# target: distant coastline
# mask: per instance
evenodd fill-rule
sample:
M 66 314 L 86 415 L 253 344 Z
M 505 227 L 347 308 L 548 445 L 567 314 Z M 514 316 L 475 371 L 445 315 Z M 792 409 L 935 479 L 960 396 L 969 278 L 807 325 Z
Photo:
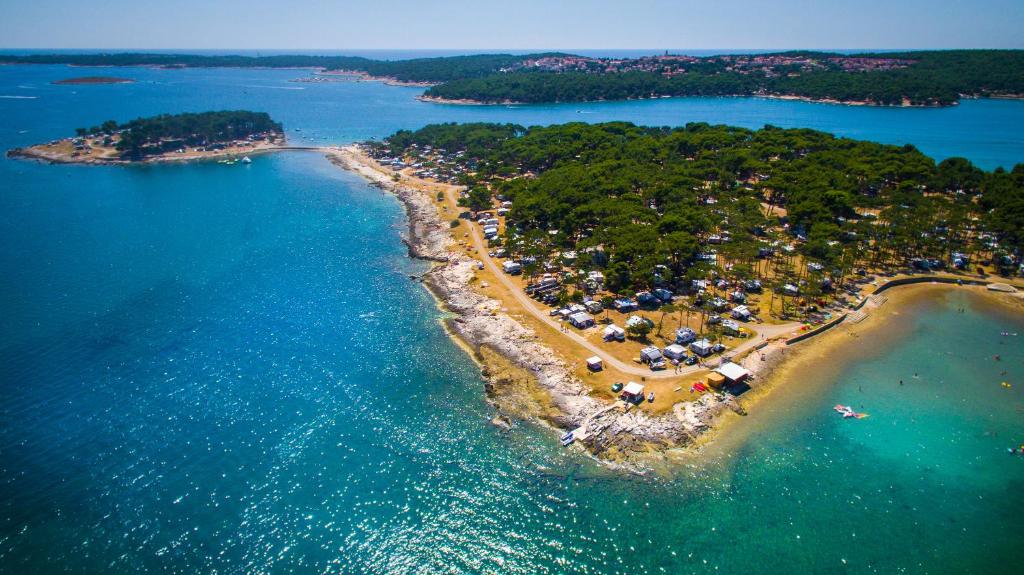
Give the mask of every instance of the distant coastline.
M 955 102 L 948 104 L 917 104 L 906 101 L 900 104 L 886 104 L 863 100 L 840 100 L 829 98 L 815 98 L 793 94 L 733 94 L 714 96 L 686 95 L 673 96 L 669 95 L 661 95 L 642 98 L 630 98 L 623 100 L 613 100 L 605 99 L 577 101 L 573 100 L 562 102 L 550 102 L 554 104 L 585 104 L 627 101 L 637 101 L 688 98 L 759 98 L 847 106 L 889 108 L 937 108 L 955 106 L 960 102 Z M 415 99 L 428 103 L 454 105 L 482 106 L 521 105 L 532 105 L 534 103 L 511 100 L 506 100 L 490 102 L 471 99 L 455 99 L 424 95 L 419 95 Z M 1003 99 L 1022 100 L 1024 96 L 1006 95 L 1008 96 L 990 96 L 994 99 Z

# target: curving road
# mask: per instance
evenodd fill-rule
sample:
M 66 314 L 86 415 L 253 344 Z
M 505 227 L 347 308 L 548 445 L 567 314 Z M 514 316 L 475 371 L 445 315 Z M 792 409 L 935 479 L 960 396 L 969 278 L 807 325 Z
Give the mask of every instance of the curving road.
M 708 368 L 699 365 L 689 366 L 682 366 L 678 372 L 668 370 L 660 371 L 653 371 L 648 368 L 624 362 L 610 355 L 603 349 L 586 339 L 572 328 L 562 333 L 561 328 L 564 324 L 549 315 L 549 310 L 542 308 L 505 274 L 494 258 L 490 257 L 478 225 L 474 221 L 470 225 L 470 235 L 480 259 L 523 307 L 539 320 L 555 329 L 585 349 L 602 358 L 603 362 L 624 373 L 654 379 L 676 378 Z M 782 324 L 760 325 L 755 335 L 729 351 L 735 354 L 744 352 L 762 342 L 797 331 L 803 325 L 797 322 Z M 450 201 L 455 202 L 458 186 L 449 186 L 447 192 Z

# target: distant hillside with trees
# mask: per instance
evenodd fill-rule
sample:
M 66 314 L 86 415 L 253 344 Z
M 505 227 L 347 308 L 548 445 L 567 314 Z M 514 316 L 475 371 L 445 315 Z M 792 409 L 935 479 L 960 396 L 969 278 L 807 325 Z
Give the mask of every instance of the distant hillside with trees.
M 818 53 L 792 53 L 823 64 L 810 70 L 780 70 L 776 67 L 737 70 L 731 61 L 710 61 L 688 68 L 684 73 L 670 74 L 663 71 L 631 70 L 609 72 L 526 70 L 456 80 L 432 87 L 424 93 L 427 97 L 451 100 L 468 100 L 487 103 L 517 102 L 525 103 L 595 101 L 651 98 L 667 96 L 712 96 L 759 95 L 796 96 L 816 100 L 830 100 L 881 105 L 952 105 L 963 95 L 980 97 L 1024 95 L 1024 51 L 996 50 L 962 50 L 857 55 L 862 59 L 904 59 L 913 62 L 904 67 L 876 70 L 851 71 L 830 60 L 838 55 Z
M 350 56 L 285 55 L 263 56 L 165 54 L 136 53 L 0 55 L 0 64 L 67 64 L 83 66 L 236 67 L 311 68 L 333 71 L 349 71 L 406 82 L 436 84 L 424 92 L 428 98 L 494 103 L 505 102 L 535 103 L 616 100 L 676 96 L 772 95 L 854 103 L 931 106 L 955 104 L 961 97 L 1024 96 L 1024 50 L 950 50 L 847 54 L 802 51 L 696 57 L 669 54 L 629 59 L 594 58 L 560 53 L 526 54 L 486 54 L 394 60 L 380 60 Z

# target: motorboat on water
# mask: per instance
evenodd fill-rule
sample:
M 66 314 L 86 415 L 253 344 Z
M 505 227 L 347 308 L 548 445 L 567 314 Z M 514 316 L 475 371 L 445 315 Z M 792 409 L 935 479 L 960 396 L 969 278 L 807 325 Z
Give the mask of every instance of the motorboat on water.
M 838 404 L 833 407 L 836 412 L 841 414 L 844 419 L 849 418 L 862 419 L 868 417 L 868 414 L 855 412 L 852 407 Z
M 247 156 L 246 156 L 242 158 L 241 161 L 244 164 L 251 164 L 252 160 Z

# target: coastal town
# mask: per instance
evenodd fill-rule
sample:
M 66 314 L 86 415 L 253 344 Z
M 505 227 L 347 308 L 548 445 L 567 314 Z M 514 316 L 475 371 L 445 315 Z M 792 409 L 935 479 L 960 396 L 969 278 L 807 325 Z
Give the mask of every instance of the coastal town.
M 868 72 L 898 69 L 913 65 L 916 61 L 905 58 L 867 57 L 855 55 L 847 56 L 798 53 L 737 55 L 722 55 L 702 57 L 666 53 L 662 55 L 636 58 L 599 58 L 564 54 L 546 55 L 527 59 L 502 69 L 502 73 L 522 70 L 538 70 L 552 72 L 617 73 L 636 72 L 652 72 L 668 77 L 694 72 L 712 73 L 718 71 L 760 75 L 770 78 L 791 74 L 830 70 L 841 70 L 847 72 Z

